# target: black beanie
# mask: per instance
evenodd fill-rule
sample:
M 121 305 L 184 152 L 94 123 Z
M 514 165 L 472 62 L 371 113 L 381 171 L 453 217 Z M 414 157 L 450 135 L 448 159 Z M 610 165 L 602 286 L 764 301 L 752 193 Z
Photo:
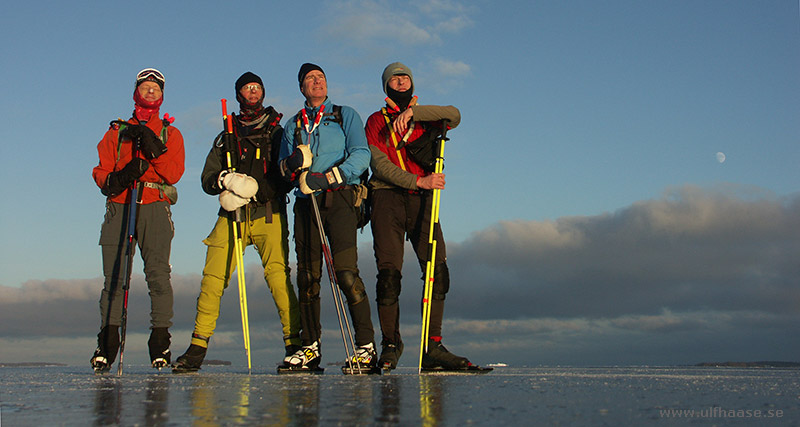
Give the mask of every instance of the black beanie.
M 242 87 L 249 83 L 258 83 L 263 88 L 263 83 L 260 77 L 252 72 L 248 71 L 238 78 L 235 84 L 235 90 L 238 97 L 239 94 Z
M 324 74 L 325 74 L 321 67 L 315 64 L 309 63 L 304 63 L 300 68 L 298 75 L 298 81 L 301 88 L 302 88 L 302 84 L 305 77 L 309 72 L 314 70 L 318 70 Z

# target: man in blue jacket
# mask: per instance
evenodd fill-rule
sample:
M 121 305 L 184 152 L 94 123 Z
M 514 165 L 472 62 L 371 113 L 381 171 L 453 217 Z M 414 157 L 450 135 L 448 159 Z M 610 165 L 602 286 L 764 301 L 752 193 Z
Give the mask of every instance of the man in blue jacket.
M 315 197 L 319 207 L 323 228 L 329 239 L 337 284 L 346 298 L 355 334 L 356 358 L 361 366 L 374 367 L 377 361 L 369 303 L 357 266 L 357 237 L 356 185 L 360 183 L 360 177 L 369 166 L 371 155 L 361 118 L 355 110 L 347 106 L 334 106 L 327 96 L 327 83 L 325 73 L 318 65 L 307 63 L 301 66 L 298 77 L 301 92 L 306 99 L 304 108 L 287 121 L 281 143 L 280 166 L 282 175 L 297 186 L 294 210 L 294 229 L 297 260 L 297 279 L 302 329 L 301 337 L 303 348 L 284 359 L 284 365 L 292 369 L 316 369 L 321 361 L 320 286 L 322 255 L 319 231 L 310 197 Z

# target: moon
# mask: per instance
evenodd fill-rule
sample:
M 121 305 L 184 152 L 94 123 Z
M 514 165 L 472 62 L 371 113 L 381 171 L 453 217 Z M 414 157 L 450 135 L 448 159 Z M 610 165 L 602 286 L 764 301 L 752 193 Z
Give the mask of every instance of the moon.
M 716 160 L 720 163 L 724 163 L 726 159 L 726 155 L 722 152 L 717 152 L 716 155 Z

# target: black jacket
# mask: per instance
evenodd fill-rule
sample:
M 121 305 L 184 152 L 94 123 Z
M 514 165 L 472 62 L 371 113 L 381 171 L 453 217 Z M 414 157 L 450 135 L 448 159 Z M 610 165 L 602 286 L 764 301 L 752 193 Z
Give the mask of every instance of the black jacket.
M 202 189 L 209 195 L 219 195 L 222 191 L 218 184 L 218 177 L 221 171 L 228 169 L 227 153 L 230 149 L 232 165 L 235 172 L 247 174 L 257 181 L 259 187 L 254 200 L 248 204 L 251 214 L 250 218 L 255 219 L 266 215 L 265 206 L 269 203 L 273 213 L 279 206 L 285 209 L 286 195 L 292 187 L 281 178 L 277 162 L 283 130 L 279 123 L 281 116 L 271 107 L 267 107 L 264 119 L 257 124 L 246 126 L 233 114 L 234 138 L 225 138 L 225 131 L 218 135 L 207 157 L 201 176 Z M 219 215 L 224 216 L 229 213 L 220 207 Z

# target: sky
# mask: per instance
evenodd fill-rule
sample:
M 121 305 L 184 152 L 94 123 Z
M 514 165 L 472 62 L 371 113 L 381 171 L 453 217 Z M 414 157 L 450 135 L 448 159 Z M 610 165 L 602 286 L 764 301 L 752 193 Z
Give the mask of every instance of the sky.
M 356 108 L 363 120 L 383 105 L 380 75 L 386 65 L 399 60 L 411 68 L 420 104 L 458 106 L 463 122 L 448 134 L 441 213 L 452 280 L 445 316 L 445 344 L 477 363 L 504 362 L 519 365 L 653 365 L 735 360 L 798 360 L 800 321 L 800 23 L 798 1 L 446 1 L 365 1 L 315 2 L 304 10 L 289 2 L 165 2 L 151 10 L 126 3 L 39 5 L 20 1 L 8 6 L 0 20 L 2 46 L 0 179 L 4 205 L 0 212 L 0 362 L 46 361 L 88 365 L 99 323 L 97 303 L 102 286 L 99 235 L 105 200 L 90 177 L 97 160 L 96 146 L 111 120 L 130 117 L 135 76 L 141 68 L 156 67 L 167 76 L 161 112 L 172 115 L 186 142 L 186 173 L 177 185 L 180 200 L 172 209 L 176 229 L 171 258 L 175 305 L 172 353 L 181 354 L 188 345 L 205 254 L 203 242 L 214 224 L 219 202 L 201 191 L 199 175 L 214 136 L 221 130 L 220 98 L 234 99 L 234 81 L 247 70 L 263 77 L 267 103 L 289 118 L 303 105 L 296 74 L 302 62 L 314 62 L 326 70 L 331 101 Z M 279 325 L 253 248 L 245 253 L 254 363 L 272 367 L 282 354 Z M 401 323 L 407 350 L 400 364 L 414 366 L 419 332 L 420 271 L 408 247 L 404 271 Z M 132 281 L 126 360 L 147 362 L 148 298 L 138 255 Z M 235 282 L 223 300 L 221 320 L 207 357 L 244 363 Z M 323 281 L 324 336 L 329 362 L 344 356 L 327 283 Z M 359 266 L 370 297 L 374 299 L 375 264 L 368 229 L 359 236 Z

